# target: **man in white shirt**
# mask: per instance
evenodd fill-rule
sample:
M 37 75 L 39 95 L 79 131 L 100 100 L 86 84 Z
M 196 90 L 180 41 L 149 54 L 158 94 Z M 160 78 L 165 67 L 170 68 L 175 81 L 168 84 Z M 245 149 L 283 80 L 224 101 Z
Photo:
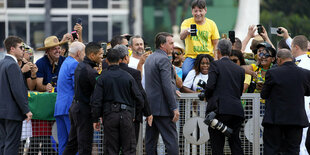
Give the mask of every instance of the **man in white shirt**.
M 302 35 L 301 35 L 294 37 L 291 44 L 291 50 L 293 55 L 295 59 L 295 63 L 300 67 L 305 69 L 310 70 L 310 59 L 307 54 L 307 51 L 308 41 L 306 37 Z M 303 130 L 303 134 L 302 139 L 300 146 L 300 155 L 308 155 L 308 153 L 305 144 L 306 139 L 307 135 L 308 128 L 304 128 Z M 305 108 L 307 115 L 309 121 L 310 119 L 310 111 L 309 107 L 310 99 L 309 97 L 305 97 Z
M 150 53 L 145 53 L 144 46 L 144 42 L 141 36 L 137 35 L 136 36 L 132 36 L 129 41 L 129 46 L 132 50 L 132 54 L 130 58 L 130 61 L 128 65 L 130 67 L 141 71 L 142 75 L 144 72 L 144 68 L 143 66 L 146 59 Z

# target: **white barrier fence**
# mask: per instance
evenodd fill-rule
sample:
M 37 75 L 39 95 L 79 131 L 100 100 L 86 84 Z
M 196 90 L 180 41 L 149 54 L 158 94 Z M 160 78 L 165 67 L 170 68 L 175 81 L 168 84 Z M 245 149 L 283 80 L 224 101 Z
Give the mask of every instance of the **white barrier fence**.
M 207 126 L 203 123 L 207 103 L 198 100 L 197 94 L 182 94 L 180 99 L 178 99 L 179 103 L 180 119 L 177 123 L 177 128 L 179 137 L 179 147 L 180 155 L 202 155 L 211 154 L 211 150 Z M 262 143 L 262 133 L 263 129 L 261 123 L 264 112 L 264 104 L 261 104 L 259 94 L 251 93 L 251 94 L 242 94 L 242 102 L 244 106 L 245 116 L 245 120 L 243 126 L 240 131 L 240 137 L 243 150 L 245 155 L 257 155 L 262 154 L 263 150 Z M 24 155 L 29 154 L 57 154 L 57 132 L 56 127 L 53 127 L 52 134 L 42 137 L 33 137 L 27 138 L 27 135 L 23 137 L 21 144 L 19 153 Z M 94 133 L 93 155 L 99 155 L 104 154 L 103 150 L 103 131 Z M 140 155 L 145 154 L 144 145 L 145 123 L 141 128 L 139 141 L 137 147 L 137 154 Z M 165 148 L 161 137 L 158 144 L 158 154 L 161 155 L 166 154 Z M 24 126 L 23 131 L 27 131 L 28 137 L 34 135 L 34 130 L 31 131 L 32 126 Z M 226 141 L 224 149 L 225 154 L 231 154 L 228 143 Z

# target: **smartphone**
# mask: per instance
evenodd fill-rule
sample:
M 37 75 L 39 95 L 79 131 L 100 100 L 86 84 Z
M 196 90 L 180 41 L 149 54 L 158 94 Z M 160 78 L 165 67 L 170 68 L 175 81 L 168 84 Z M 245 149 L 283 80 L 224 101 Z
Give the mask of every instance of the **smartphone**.
M 78 40 L 78 36 L 76 31 L 72 31 L 71 33 L 72 39 L 73 41 Z
M 81 26 L 82 24 L 82 19 L 80 18 L 79 17 L 76 21 L 76 23 L 80 24 Z
M 145 52 L 151 52 L 152 53 L 151 47 L 146 47 L 145 50 Z
M 260 25 L 257 25 L 257 28 L 258 34 L 263 33 L 263 29 L 262 25 L 258 24 Z
M 229 38 L 232 44 L 235 42 L 235 31 L 229 31 Z
M 34 56 L 29 56 L 29 62 L 34 63 Z
M 101 45 L 101 46 L 103 49 L 103 57 L 106 57 L 107 53 L 107 43 L 106 42 L 102 42 Z
M 272 27 L 270 27 L 270 33 L 273 34 L 281 34 L 282 32 L 280 28 Z
M 191 24 L 190 27 L 190 32 L 191 36 L 197 36 L 197 29 L 196 24 Z

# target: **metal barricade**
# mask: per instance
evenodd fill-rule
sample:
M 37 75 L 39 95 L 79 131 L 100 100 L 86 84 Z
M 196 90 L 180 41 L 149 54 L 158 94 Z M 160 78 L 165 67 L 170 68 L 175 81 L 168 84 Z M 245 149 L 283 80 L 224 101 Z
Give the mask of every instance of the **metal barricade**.
M 198 93 L 192 93 L 188 94 L 182 94 L 180 98 L 178 98 L 180 115 L 180 119 L 177 123 L 177 128 L 179 137 L 179 149 L 180 155 L 199 155 L 212 154 L 211 149 L 207 127 L 203 122 L 205 116 L 205 112 L 207 103 L 203 101 L 198 101 Z M 262 128 L 261 123 L 264 110 L 264 106 L 260 102 L 260 95 L 253 93 L 244 93 L 241 98 L 245 113 L 245 119 L 242 127 L 240 131 L 240 137 L 243 150 L 245 155 L 257 155 L 262 154 L 263 150 L 262 145 Z M 162 138 L 159 138 L 158 146 L 157 150 L 159 155 L 167 154 L 163 143 Z M 224 154 L 231 154 L 227 140 L 224 147 Z M 140 135 L 145 135 L 145 122 L 144 124 L 143 133 Z
M 203 123 L 207 102 L 199 101 L 196 93 L 194 94 L 182 94 L 180 98 L 178 99 L 179 103 L 180 119 L 177 123 L 178 136 L 179 140 L 179 147 L 180 155 L 200 155 L 211 154 L 211 150 L 207 126 Z M 242 94 L 242 102 L 244 106 L 245 116 L 245 120 L 243 126 L 240 131 L 240 138 L 245 155 L 257 155 L 262 154 L 262 131 L 261 122 L 264 111 L 263 106 L 260 102 L 259 94 L 251 94 Z M 48 121 L 53 128 L 49 131 L 44 130 L 44 136 L 34 136 L 38 130 L 33 128 L 37 125 L 32 125 L 37 121 L 33 121 L 32 123 L 25 124 L 23 127 L 22 141 L 21 142 L 19 153 L 24 155 L 29 154 L 57 154 L 57 145 L 58 141 L 57 134 L 57 129 L 55 121 Z M 92 155 L 100 155 L 104 154 L 103 149 L 103 131 L 99 132 L 94 132 L 93 148 Z M 145 120 L 140 129 L 140 136 L 137 148 L 137 155 L 145 154 L 144 140 L 145 130 Z M 162 155 L 166 153 L 163 141 L 162 141 L 161 137 L 158 144 L 158 154 Z M 224 149 L 225 154 L 230 154 L 228 142 L 226 142 Z M 40 121 L 36 123 L 48 123 Z

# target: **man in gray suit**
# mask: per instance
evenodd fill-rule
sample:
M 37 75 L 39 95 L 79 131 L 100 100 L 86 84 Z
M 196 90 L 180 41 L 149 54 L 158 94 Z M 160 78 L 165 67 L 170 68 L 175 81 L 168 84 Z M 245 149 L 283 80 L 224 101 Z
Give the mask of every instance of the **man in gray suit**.
M 22 122 L 25 118 L 28 122 L 32 118 L 32 114 L 28 108 L 27 93 L 27 89 L 24 82 L 22 73 L 20 68 L 17 63 L 17 62 L 22 60 L 24 52 L 24 48 L 22 39 L 14 36 L 9 36 L 4 42 L 7 53 L 4 59 L 0 61 L 0 110 L 0 155 L 17 155 L 20 142 L 21 135 L 22 129 Z
M 171 63 L 168 58 L 167 54 L 172 53 L 173 49 L 173 44 L 172 35 L 165 32 L 161 32 L 156 35 L 155 39 L 156 49 L 146 60 L 145 65 L 145 88 L 148 100 L 153 118 L 153 122 L 152 126 L 146 125 L 146 152 L 148 155 L 152 155 L 156 154 L 158 138 L 160 133 L 161 134 L 169 155 L 179 155 L 178 142 L 178 136 L 176 128 L 176 123 L 179 118 L 179 113 L 178 108 L 176 103 L 175 94 L 176 88 L 174 83 L 173 72 L 173 68 Z

